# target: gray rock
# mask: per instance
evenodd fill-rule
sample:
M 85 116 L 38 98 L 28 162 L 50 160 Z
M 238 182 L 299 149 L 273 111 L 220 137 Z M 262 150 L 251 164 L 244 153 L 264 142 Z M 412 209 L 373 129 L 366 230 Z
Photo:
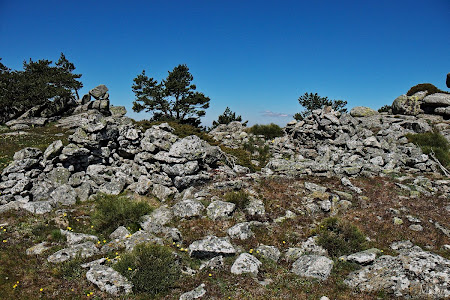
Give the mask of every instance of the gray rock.
M 69 180 L 70 175 L 70 171 L 67 169 L 63 167 L 56 167 L 58 168 L 54 168 L 47 176 L 48 181 L 53 184 L 57 186 L 60 185 L 67 184 Z
M 198 287 L 191 291 L 185 293 L 180 296 L 179 300 L 188 300 L 197 299 L 202 297 L 206 294 L 206 290 L 204 289 L 205 285 L 206 284 L 202 284 L 198 286 Z
M 217 200 L 211 202 L 209 206 L 207 208 L 207 215 L 210 219 L 215 220 L 222 218 L 231 216 L 231 215 L 235 209 L 235 204 L 233 203 Z
M 205 262 L 200 265 L 199 270 L 203 270 L 203 269 L 207 268 L 212 270 L 222 268 L 224 265 L 224 260 L 222 256 L 216 256 Z
M 170 176 L 182 176 L 189 175 L 193 174 L 199 170 L 199 165 L 197 161 L 188 161 L 187 163 L 183 164 L 166 165 L 162 165 L 162 170 Z
M 88 241 L 92 241 L 96 242 L 98 241 L 98 237 L 93 235 L 90 235 L 82 233 L 77 233 L 66 230 L 60 229 L 61 234 L 64 236 L 66 236 L 68 245 L 72 245 L 77 244 Z
M 92 185 L 88 182 L 83 182 L 80 187 L 75 188 L 75 191 L 77 196 L 80 201 L 87 201 L 92 193 Z
M 15 153 L 13 157 L 14 160 L 34 159 L 37 159 L 41 157 L 42 155 L 42 151 L 36 148 L 33 148 L 27 147 Z
M 205 208 L 203 204 L 201 202 L 194 200 L 184 200 L 175 204 L 172 208 L 174 216 L 185 218 L 196 217 L 202 215 L 203 212 Z
M 327 188 L 316 184 L 314 183 L 308 182 L 304 182 L 304 185 L 307 190 L 314 192 L 318 191 L 319 192 L 325 193 L 327 190 Z
M 115 239 L 125 239 L 126 237 L 126 236 L 130 235 L 130 233 L 127 228 L 123 226 L 119 226 L 116 230 L 109 235 L 110 239 L 114 240 Z
M 26 203 L 23 205 L 23 209 L 32 213 L 37 214 L 44 214 L 48 212 L 52 211 L 53 207 L 52 206 L 52 201 L 37 201 L 35 202 L 30 202 Z
M 96 100 L 103 99 L 107 92 L 108 92 L 108 88 L 104 85 L 103 84 L 94 88 L 89 91 L 89 94 L 95 98 Z
M 161 201 L 165 201 L 178 192 L 176 188 L 174 187 L 169 187 L 159 184 L 153 184 L 153 186 L 152 193 Z
M 50 244 L 47 242 L 42 242 L 40 243 L 35 245 L 31 247 L 26 250 L 26 254 L 30 256 L 33 255 L 39 255 L 48 250 L 52 248 L 47 246 Z
M 357 263 L 363 265 L 367 265 L 373 263 L 376 257 L 376 252 L 374 251 L 366 250 L 368 251 L 363 251 L 355 253 L 352 254 L 347 256 L 346 259 L 348 261 Z
M 351 109 L 350 114 L 353 117 L 367 117 L 380 114 L 378 112 L 370 108 L 361 106 L 359 106 Z
M 233 226 L 227 230 L 228 235 L 233 239 L 237 239 L 244 240 L 254 236 L 254 233 L 252 232 L 250 226 L 253 224 L 250 222 L 242 222 L 244 223 L 239 223 Z
M 239 275 L 245 273 L 249 273 L 255 276 L 258 274 L 259 268 L 262 264 L 257 258 L 247 253 L 243 253 L 236 259 L 231 268 L 231 273 Z
M 180 190 L 192 186 L 204 184 L 210 180 L 211 179 L 210 175 L 207 174 L 203 172 L 198 174 L 193 175 L 181 176 L 177 176 L 175 177 L 173 182 L 176 188 Z
M 59 204 L 68 206 L 70 205 L 74 205 L 76 202 L 77 193 L 75 191 L 71 186 L 67 184 L 63 184 L 55 189 L 50 195 L 50 199 L 55 203 L 59 203 Z
M 190 257 L 202 258 L 211 258 L 217 256 L 230 256 L 235 255 L 236 251 L 232 245 L 227 238 L 221 238 L 214 236 L 207 236 L 202 240 L 194 241 L 188 248 Z
M 250 196 L 250 200 L 246 208 L 245 209 L 246 213 L 251 216 L 264 216 L 265 214 L 265 209 L 264 204 L 262 200 L 251 197 Z
M 98 264 L 93 266 L 92 266 L 86 274 L 87 280 L 94 284 L 101 290 L 110 294 L 114 296 L 125 295 L 132 293 L 133 285 L 126 278 L 116 271 L 110 267 L 105 266 Z
M 126 183 L 124 179 L 122 178 L 112 177 L 114 178 L 110 181 L 112 182 L 107 182 L 103 184 L 99 187 L 99 191 L 105 194 L 110 195 L 119 195 L 124 189 Z
M 425 97 L 426 93 L 420 92 L 412 96 L 402 95 L 396 98 L 393 103 L 392 106 L 392 113 L 395 114 L 411 115 L 415 116 L 423 112 L 424 111 L 420 108 L 423 102 L 423 98 Z
M 138 180 L 138 181 L 134 190 L 135 192 L 141 195 L 145 195 L 149 192 L 152 187 L 152 183 L 151 179 L 144 175 L 141 175 Z
M 392 294 L 396 297 L 409 298 L 446 298 L 450 297 L 450 291 L 448 283 L 450 282 L 450 260 L 444 258 L 438 255 L 428 252 L 423 251 L 420 247 L 414 246 L 411 247 L 410 243 L 401 242 L 397 244 L 400 254 L 394 257 L 388 255 L 382 256 L 375 260 L 373 264 L 365 267 L 350 274 L 344 282 L 349 286 L 365 292 L 372 292 L 383 291 Z
M 328 258 L 324 256 L 312 255 L 304 255 L 299 258 L 293 265 L 291 271 L 297 275 L 307 277 L 315 278 L 321 280 L 326 280 L 330 274 L 333 266 L 333 261 Z
M 80 244 L 73 245 L 68 248 L 60 250 L 53 254 L 48 257 L 48 262 L 55 263 L 59 263 L 67 261 L 79 256 L 83 258 L 87 258 L 92 256 L 98 253 L 98 251 L 93 242 L 90 241 Z
M 110 106 L 110 110 L 112 117 L 124 117 L 127 112 L 126 108 L 123 106 Z
M 124 240 L 124 244 L 127 251 L 132 251 L 137 244 L 147 243 L 163 245 L 163 240 L 157 237 L 150 233 L 143 230 L 141 230 L 136 232 L 129 237 Z
M 172 210 L 165 205 L 164 205 L 160 207 L 159 207 L 153 211 L 150 215 L 146 215 L 142 217 L 141 227 L 145 230 L 149 230 L 150 227 L 155 224 L 158 225 L 162 226 L 166 225 L 171 222 L 173 217 L 173 213 Z
M 447 107 L 445 106 L 450 106 L 450 94 L 439 93 L 436 93 L 429 95 L 424 98 L 423 101 L 425 104 L 435 106 L 442 106 Z
M 174 143 L 171 147 L 169 151 L 169 155 L 173 157 L 178 157 L 185 158 L 190 161 L 196 160 L 200 160 L 204 161 L 209 164 L 215 162 L 220 159 L 220 150 L 217 150 L 217 147 L 210 146 L 207 142 L 202 140 L 198 137 L 194 135 L 184 138 Z
M 256 252 L 260 254 L 263 257 L 272 260 L 276 262 L 279 260 L 281 254 L 278 248 L 277 248 L 273 246 L 261 245 L 256 248 Z
M 423 231 L 423 227 L 421 225 L 417 224 L 413 224 L 409 226 L 409 229 L 415 231 Z

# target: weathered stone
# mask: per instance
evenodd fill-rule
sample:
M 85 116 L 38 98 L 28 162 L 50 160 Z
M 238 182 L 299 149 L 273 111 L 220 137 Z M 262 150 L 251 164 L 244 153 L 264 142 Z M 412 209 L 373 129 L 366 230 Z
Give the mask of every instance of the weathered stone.
M 258 253 L 263 257 L 272 260 L 276 262 L 279 260 L 281 254 L 278 248 L 277 248 L 273 246 L 261 245 L 256 248 L 256 253 Z
M 142 219 L 141 226 L 144 230 L 148 230 L 150 226 L 150 224 L 155 224 L 163 226 L 171 222 L 173 218 L 173 213 L 171 209 L 164 205 L 156 209 L 149 215 L 143 216 Z
M 217 219 L 231 216 L 231 215 L 235 209 L 235 204 L 233 203 L 216 200 L 211 202 L 209 206 L 207 208 L 207 214 L 209 218 L 213 220 L 217 220 Z
M 447 107 L 445 106 L 450 106 L 450 94 L 439 93 L 435 93 L 425 97 L 423 100 L 424 103 L 431 106 L 442 106 Z
M 90 90 L 89 93 L 92 96 L 97 100 L 99 99 L 103 99 L 105 95 L 108 91 L 108 88 L 104 85 L 102 84 Z
M 304 255 L 299 258 L 292 266 L 292 272 L 300 276 L 316 278 L 320 280 L 326 280 L 330 274 L 333 266 L 333 261 L 324 256 L 312 255 Z
M 97 264 L 90 268 L 86 275 L 87 280 L 94 284 L 101 290 L 110 294 L 114 296 L 125 295 L 132 293 L 133 285 L 126 278 L 116 271 L 110 267 L 105 266 Z
M 90 241 L 80 244 L 73 245 L 67 248 L 60 250 L 53 254 L 49 256 L 47 260 L 52 263 L 60 263 L 65 261 L 70 260 L 78 256 L 83 258 L 87 258 L 92 256 L 98 253 L 98 251 L 93 242 Z
M 177 193 L 177 189 L 173 187 L 169 187 L 159 184 L 153 184 L 153 186 L 152 193 L 161 201 L 165 201 Z
M 112 115 L 112 117 L 124 117 L 127 112 L 126 108 L 123 106 L 110 106 L 110 108 L 109 108 Z
M 16 152 L 13 157 L 14 160 L 34 159 L 38 159 L 41 155 L 42 157 L 42 151 L 36 148 L 32 148 L 28 147 Z
M 235 261 L 232 266 L 231 269 L 231 273 L 239 275 L 245 273 L 249 273 L 255 276 L 258 274 L 259 268 L 262 264 L 257 258 L 247 253 L 242 253 Z
M 367 292 L 372 292 L 383 291 L 392 294 L 396 297 L 409 298 L 446 298 L 450 297 L 450 290 L 448 284 L 450 281 L 450 260 L 444 258 L 438 255 L 423 251 L 420 247 L 414 246 L 411 247 L 411 243 L 408 241 L 395 244 L 394 248 L 398 248 L 400 253 L 398 256 L 394 257 L 387 255 L 382 256 L 375 260 L 373 264 L 365 267 L 350 274 L 344 282 L 349 286 Z
M 50 244 L 47 242 L 42 242 L 40 243 L 35 245 L 31 247 L 26 250 L 26 254 L 30 256 L 33 255 L 39 255 L 48 250 L 52 248 L 47 246 Z
M 250 222 L 242 222 L 244 223 L 239 223 L 233 226 L 227 230 L 228 235 L 233 239 L 237 239 L 244 240 L 254 236 L 253 231 L 252 233 L 250 226 L 253 224 Z
M 203 212 L 205 208 L 203 204 L 201 202 L 194 200 L 184 200 L 180 202 L 179 202 L 174 205 L 172 209 L 175 216 L 183 218 L 187 218 L 200 216 Z
M 198 287 L 191 291 L 185 293 L 180 296 L 179 300 L 188 300 L 197 299 L 202 297 L 206 294 L 206 290 L 204 289 L 205 285 L 206 284 L 202 284 L 198 286 Z
M 50 195 L 50 199 L 55 203 L 58 203 L 62 205 L 74 205 L 76 202 L 77 193 L 75 191 L 71 186 L 67 184 L 63 184 L 55 189 Z
M 94 242 L 98 241 L 98 237 L 93 235 L 90 235 L 82 233 L 77 233 L 66 230 L 60 229 L 61 234 L 64 236 L 66 236 L 68 245 L 72 245 L 77 244 L 88 241 L 94 241 Z
M 115 239 L 125 239 L 126 237 L 126 236 L 130 235 L 130 233 L 127 228 L 123 226 L 119 226 L 116 230 L 109 235 L 110 239 L 114 240 Z
M 38 201 L 34 202 L 30 202 L 26 203 L 23 205 L 23 209 L 32 213 L 39 214 L 44 214 L 51 211 L 53 209 L 52 205 L 52 201 Z
M 375 260 L 376 256 L 376 251 L 371 250 L 367 250 L 365 251 L 358 252 L 347 256 L 346 259 L 348 261 L 357 263 L 362 265 L 366 265 L 370 264 Z
M 265 209 L 264 204 L 262 200 L 251 197 L 249 202 L 245 209 L 247 214 L 251 216 L 261 216 L 265 215 Z
M 236 251 L 232 245 L 227 238 L 221 238 L 214 236 L 207 236 L 202 240 L 194 241 L 188 248 L 190 257 L 202 258 L 211 258 L 217 256 L 230 256 L 235 255 Z
M 351 109 L 350 114 L 353 117 L 367 117 L 379 114 L 378 112 L 370 108 L 361 106 L 359 106 Z

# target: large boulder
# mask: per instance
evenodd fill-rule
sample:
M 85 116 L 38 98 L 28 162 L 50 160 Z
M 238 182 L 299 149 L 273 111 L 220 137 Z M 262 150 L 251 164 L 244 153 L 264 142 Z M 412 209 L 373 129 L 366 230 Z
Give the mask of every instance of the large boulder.
M 436 93 L 429 95 L 424 98 L 424 104 L 431 106 L 441 107 L 445 107 L 450 106 L 450 94 L 440 93 Z
M 87 280 L 91 282 L 97 286 L 101 290 L 110 294 L 114 296 L 118 296 L 122 294 L 128 294 L 132 292 L 133 285 L 126 278 L 116 271 L 110 267 L 108 267 L 103 265 L 97 264 L 92 266 L 86 274 Z
M 190 257 L 202 258 L 210 258 L 218 256 L 230 256 L 235 255 L 236 251 L 232 244 L 231 244 L 227 238 L 221 238 L 214 236 L 208 236 L 202 240 L 194 241 L 188 248 Z
M 333 266 L 333 261 L 328 258 L 324 256 L 312 255 L 304 255 L 299 258 L 292 266 L 292 272 L 300 276 L 315 278 L 321 280 L 326 280 L 330 274 Z
M 358 106 L 351 109 L 350 114 L 353 117 L 367 117 L 379 114 L 378 112 L 370 108 L 361 106 Z
M 426 92 L 419 92 L 411 96 L 401 95 L 395 99 L 392 105 L 392 114 L 414 115 L 415 116 L 423 112 L 421 106 L 423 102 L 423 98 L 426 96 Z
M 350 274 L 344 282 L 349 286 L 365 292 L 375 292 L 380 291 L 390 293 L 397 297 L 406 298 L 428 299 L 449 298 L 450 294 L 449 281 L 450 283 L 450 260 L 444 258 L 438 255 L 424 251 L 419 246 L 414 246 L 409 242 L 402 242 L 400 243 L 394 243 L 390 248 L 398 250 L 399 255 L 394 257 L 389 255 L 385 255 L 378 258 L 372 264 Z
M 257 258 L 247 253 L 242 253 L 236 260 L 233 264 L 231 268 L 231 273 L 239 275 L 245 273 L 249 273 L 255 276 L 258 274 L 259 268 L 262 264 Z
M 97 100 L 102 99 L 106 99 L 105 95 L 106 97 L 108 90 L 108 88 L 104 85 L 102 84 L 90 90 L 89 93 L 92 96 Z

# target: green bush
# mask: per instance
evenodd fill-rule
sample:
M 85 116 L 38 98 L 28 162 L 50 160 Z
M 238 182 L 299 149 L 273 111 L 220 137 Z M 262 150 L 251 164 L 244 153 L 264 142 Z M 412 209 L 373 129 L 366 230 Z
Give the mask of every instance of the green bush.
M 438 89 L 437 87 L 430 83 L 423 83 L 421 84 L 416 85 L 412 87 L 411 87 L 407 93 L 407 96 L 411 96 L 420 91 L 428 91 L 428 95 L 436 93 L 447 93 L 448 95 L 448 92 Z
M 224 195 L 224 197 L 225 201 L 230 202 L 235 204 L 237 209 L 243 209 L 248 205 L 249 201 L 249 196 L 245 191 L 239 190 L 241 191 L 233 192 L 229 192 Z
M 317 242 L 318 244 L 327 250 L 330 256 L 335 258 L 340 256 L 362 251 L 365 247 L 366 240 L 364 235 L 357 227 L 346 221 L 334 217 L 330 217 L 323 220 L 313 232 L 313 233 L 318 235 Z
M 260 168 L 266 165 L 269 160 L 271 155 L 269 146 L 259 139 L 256 140 L 252 137 L 250 137 L 248 142 L 244 144 L 243 145 L 243 149 L 249 152 L 254 159 L 258 160 Z M 252 155 L 257 152 L 257 156 Z
M 406 136 L 409 142 L 413 143 L 417 145 L 421 148 L 423 153 L 428 154 L 434 152 L 435 156 L 440 162 L 446 168 L 450 166 L 450 146 L 446 138 L 438 132 L 430 132 L 415 134 L 407 134 Z
M 390 105 L 386 105 L 382 106 L 382 107 L 378 109 L 378 112 L 382 113 L 383 112 L 388 112 L 392 110 L 392 106 Z
M 95 210 L 91 217 L 93 226 L 97 231 L 105 234 L 109 234 L 120 226 L 130 227 L 133 232 L 139 229 L 139 221 L 142 216 L 150 213 L 152 209 L 148 203 L 132 201 L 123 196 L 105 195 L 100 195 L 96 200 Z
M 121 259 L 112 267 L 127 278 L 133 283 L 135 292 L 140 292 L 147 293 L 153 296 L 166 292 L 173 287 L 175 283 L 180 277 L 180 269 L 170 248 L 158 245 L 145 244 L 141 244 L 136 246 L 132 252 L 124 254 Z
M 275 137 L 279 137 L 284 135 L 284 133 L 283 129 L 279 126 L 273 123 L 266 125 L 261 125 L 257 124 L 249 128 L 250 133 L 254 134 L 255 135 L 262 135 L 267 139 L 274 139 Z

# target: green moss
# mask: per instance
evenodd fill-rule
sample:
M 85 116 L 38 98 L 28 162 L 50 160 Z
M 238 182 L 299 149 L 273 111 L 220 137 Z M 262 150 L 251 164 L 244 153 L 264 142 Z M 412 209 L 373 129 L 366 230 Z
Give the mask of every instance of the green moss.
M 180 269 L 170 248 L 164 246 L 147 244 L 141 244 L 136 246 L 132 252 L 124 254 L 119 262 L 112 267 L 131 281 L 134 286 L 133 288 L 135 293 L 145 293 L 154 296 L 167 292 L 173 287 L 180 276 Z

